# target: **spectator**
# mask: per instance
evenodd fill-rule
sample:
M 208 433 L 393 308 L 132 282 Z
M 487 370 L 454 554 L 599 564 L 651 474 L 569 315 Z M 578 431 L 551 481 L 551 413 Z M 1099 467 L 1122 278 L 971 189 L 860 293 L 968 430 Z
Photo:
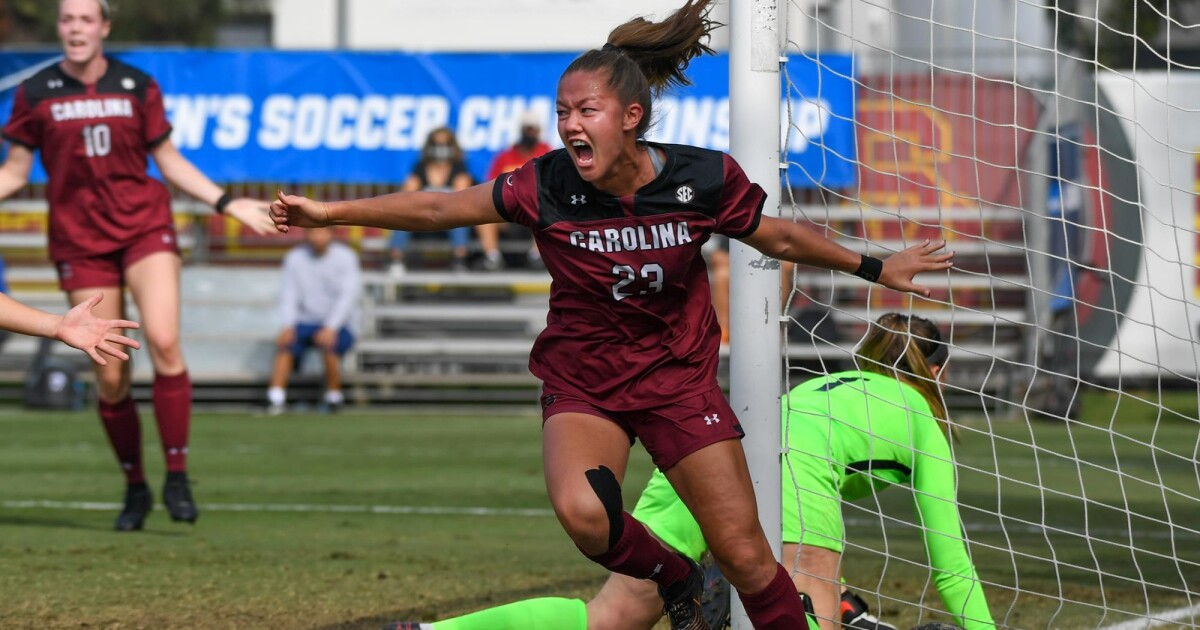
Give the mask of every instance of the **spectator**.
M 280 309 L 283 328 L 278 337 L 272 376 L 267 394 L 269 414 L 277 415 L 286 409 L 286 388 L 289 375 L 300 362 L 306 350 L 314 346 L 320 347 L 325 377 L 325 392 L 321 406 L 322 411 L 335 412 L 344 405 L 344 395 L 341 388 L 341 359 L 353 344 L 356 325 L 359 317 L 358 302 L 360 295 L 360 264 L 356 252 L 346 245 L 336 241 L 331 228 L 309 228 L 305 234 L 305 242 L 293 248 L 284 258 L 281 282 Z
M 549 152 L 550 148 L 542 139 L 542 120 L 536 112 L 529 110 L 522 117 L 518 140 L 509 148 L 496 156 L 489 171 L 488 180 L 494 180 L 521 167 L 530 160 Z M 503 267 L 503 260 L 499 247 L 500 224 L 480 224 L 476 228 L 484 254 L 483 266 L 485 270 L 497 270 Z M 527 256 L 530 267 L 539 268 L 543 267 L 536 243 L 531 240 Z
M 447 127 L 439 127 L 428 134 L 422 150 L 421 158 L 402 187 L 402 191 L 430 191 L 449 192 L 463 190 L 473 185 L 474 181 L 467 169 L 464 154 L 453 131 Z M 467 267 L 467 247 L 470 235 L 469 227 L 456 227 L 448 230 L 452 257 L 450 266 L 453 271 L 465 271 Z M 411 239 L 411 233 L 406 231 L 394 231 L 390 241 L 391 264 L 389 270 L 394 277 L 406 272 L 405 251 Z

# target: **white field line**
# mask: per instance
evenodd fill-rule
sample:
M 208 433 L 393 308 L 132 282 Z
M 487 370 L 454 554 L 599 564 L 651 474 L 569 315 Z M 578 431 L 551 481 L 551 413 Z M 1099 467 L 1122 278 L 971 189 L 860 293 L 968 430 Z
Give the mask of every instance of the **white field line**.
M 405 515 L 499 516 L 542 517 L 554 516 L 551 509 L 496 508 L 476 507 L 443 507 L 364 505 L 275 504 L 244 504 L 200 503 L 201 508 L 206 511 L 229 512 L 334 513 L 394 514 Z M 0 501 L 0 509 L 48 509 L 94 511 L 115 511 L 122 507 L 121 503 L 26 500 L 24 501 Z
M 1197 621 L 1196 617 L 1200 615 L 1200 604 L 1191 606 L 1187 606 L 1167 611 L 1154 613 L 1147 617 L 1105 626 L 1098 630 L 1147 630 L 1162 624 L 1186 620 L 1193 622 Z
M 533 517 L 553 517 L 553 510 L 546 508 L 509 508 L 475 507 L 372 505 L 237 503 L 203 503 L 199 504 L 203 510 L 219 512 L 314 513 L 346 513 L 406 515 L 471 516 L 495 517 L 500 516 Z M 0 509 L 42 509 L 88 511 L 116 511 L 122 507 L 121 503 L 36 500 L 0 500 Z M 965 527 L 968 533 L 972 532 L 1017 534 L 1021 533 L 1040 534 L 1043 529 L 1027 525 L 1013 525 L 1002 527 L 992 524 L 984 525 L 967 523 Z M 1120 540 L 1128 538 L 1127 530 L 1093 528 L 1090 532 L 1091 537 L 1102 537 Z M 878 526 L 878 520 L 851 517 L 844 520 L 845 525 L 852 527 Z M 1144 538 L 1167 539 L 1171 536 L 1163 531 L 1151 534 L 1135 533 L 1134 538 Z M 1086 535 L 1090 533 L 1079 529 L 1059 527 L 1054 531 Z M 1177 533 L 1176 538 L 1189 538 L 1189 533 Z

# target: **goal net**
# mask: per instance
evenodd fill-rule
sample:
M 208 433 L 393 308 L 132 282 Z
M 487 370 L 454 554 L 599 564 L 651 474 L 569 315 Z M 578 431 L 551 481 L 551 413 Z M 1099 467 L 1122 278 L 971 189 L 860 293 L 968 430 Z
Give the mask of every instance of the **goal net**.
M 955 255 L 953 270 L 917 278 L 933 291 L 928 298 L 909 297 L 848 276 L 799 267 L 784 276 L 788 389 L 818 374 L 853 368 L 853 350 L 872 320 L 892 311 L 931 319 L 950 343 L 943 393 L 959 438 L 951 448 L 963 542 L 980 581 L 954 580 L 939 532 L 917 517 L 912 487 L 902 485 L 840 505 L 846 533 L 841 575 L 881 618 L 902 627 L 934 621 L 953 622 L 963 595 L 940 596 L 938 587 L 981 588 L 996 626 L 1027 628 L 1140 628 L 1200 625 L 1200 490 L 1197 376 L 1200 372 L 1200 235 L 1200 7 L 1184 0 L 789 0 L 783 73 L 784 215 L 815 226 L 852 249 L 882 257 L 927 239 L 945 239 Z M 865 466 L 843 472 L 882 484 L 897 472 Z M 966 627 L 985 627 L 966 613 Z

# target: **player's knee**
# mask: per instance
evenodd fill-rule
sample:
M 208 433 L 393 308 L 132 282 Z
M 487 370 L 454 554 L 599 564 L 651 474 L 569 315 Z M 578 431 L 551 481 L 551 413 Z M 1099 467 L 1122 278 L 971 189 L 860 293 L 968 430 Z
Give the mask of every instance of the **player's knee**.
M 623 532 L 623 507 L 620 484 L 610 469 L 602 466 L 585 472 L 591 493 L 565 493 L 552 497 L 552 503 L 560 521 L 575 543 L 590 554 L 602 553 L 612 547 Z
M 730 532 L 705 538 L 710 543 L 710 548 L 722 571 L 733 585 L 741 590 L 752 584 L 752 593 L 759 586 L 768 582 L 775 575 L 777 562 L 766 539 L 760 534 L 756 535 L 752 532 Z
M 130 382 L 122 370 L 103 370 L 96 373 L 96 382 L 97 392 L 100 399 L 107 402 L 118 402 L 123 400 L 129 395 L 131 387 Z
M 182 352 L 180 346 L 180 336 L 178 331 L 164 330 L 156 330 L 152 331 L 146 330 L 145 340 L 148 349 L 152 354 L 168 360 L 172 359 L 175 355 L 182 356 Z

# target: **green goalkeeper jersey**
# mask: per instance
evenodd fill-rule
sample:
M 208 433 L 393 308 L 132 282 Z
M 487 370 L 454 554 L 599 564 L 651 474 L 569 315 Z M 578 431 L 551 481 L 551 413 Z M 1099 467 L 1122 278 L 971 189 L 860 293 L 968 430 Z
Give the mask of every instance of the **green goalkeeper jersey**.
M 784 400 L 782 418 L 787 450 L 782 472 L 782 500 L 783 540 L 842 551 L 845 537 L 840 503 L 866 497 L 890 485 L 912 483 L 918 524 L 922 527 L 936 586 L 946 608 L 968 630 L 994 629 L 983 590 L 965 544 L 956 503 L 955 470 L 947 440 L 925 399 L 916 389 L 892 377 L 865 372 L 849 371 L 812 379 L 795 387 Z M 656 470 L 633 514 L 662 540 L 682 552 L 697 558 L 705 547 L 698 527 L 663 475 Z

